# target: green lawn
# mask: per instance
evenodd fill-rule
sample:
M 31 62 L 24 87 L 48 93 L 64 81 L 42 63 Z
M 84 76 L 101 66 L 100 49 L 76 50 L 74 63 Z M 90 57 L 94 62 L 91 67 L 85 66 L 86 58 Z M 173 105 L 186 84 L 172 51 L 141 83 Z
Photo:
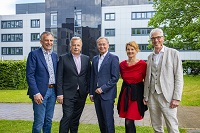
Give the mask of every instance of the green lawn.
M 30 133 L 32 128 L 32 121 L 13 120 L 0 120 L 0 133 Z M 79 129 L 79 133 L 100 133 L 98 125 L 94 124 L 80 124 Z M 142 126 L 138 127 L 137 125 L 137 132 L 140 133 L 153 133 L 153 131 L 152 127 L 148 127 Z M 59 122 L 53 122 L 52 129 L 52 133 L 58 133 L 59 126 Z M 117 126 L 115 127 L 116 133 L 124 133 L 125 131 L 125 130 L 124 126 Z M 185 133 L 187 132 L 183 129 L 180 129 L 180 133 Z M 167 133 L 166 129 L 165 128 L 165 133 Z
M 190 76 L 185 75 L 184 78 L 184 86 L 182 100 L 181 105 L 184 106 L 200 106 L 200 81 L 200 76 L 194 76 L 196 77 Z M 27 103 L 31 102 L 31 101 L 27 95 L 26 96 L 27 90 L 0 90 L 0 102 L 7 103 Z M 122 79 L 121 78 L 118 82 L 118 95 L 119 93 L 122 82 Z M 93 103 L 92 102 L 91 103 L 88 97 L 86 103 L 89 104 Z M 116 100 L 117 102 L 117 99 Z

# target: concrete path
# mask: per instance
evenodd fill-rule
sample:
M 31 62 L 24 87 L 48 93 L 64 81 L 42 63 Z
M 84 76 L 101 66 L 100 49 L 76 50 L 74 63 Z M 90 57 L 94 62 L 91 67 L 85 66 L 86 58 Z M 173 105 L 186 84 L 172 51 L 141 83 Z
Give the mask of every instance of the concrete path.
M 182 106 L 178 107 L 178 113 L 179 127 L 182 128 L 188 129 L 188 133 L 200 133 L 200 107 L 194 106 Z M 33 115 L 32 104 L 15 103 L 15 104 L 0 103 L 0 119 L 15 120 L 33 120 Z M 93 104 L 86 104 L 82 115 L 80 121 L 81 123 L 90 124 L 98 124 L 97 119 Z M 149 112 L 147 111 L 143 120 L 137 121 L 136 120 L 136 125 L 139 126 L 151 126 L 150 117 Z M 60 121 L 60 120 L 62 116 L 62 107 L 60 104 L 56 104 L 54 116 L 53 121 Z M 119 125 L 124 126 L 124 119 L 118 117 L 116 106 L 115 105 L 115 110 L 114 114 L 115 120 L 115 125 Z

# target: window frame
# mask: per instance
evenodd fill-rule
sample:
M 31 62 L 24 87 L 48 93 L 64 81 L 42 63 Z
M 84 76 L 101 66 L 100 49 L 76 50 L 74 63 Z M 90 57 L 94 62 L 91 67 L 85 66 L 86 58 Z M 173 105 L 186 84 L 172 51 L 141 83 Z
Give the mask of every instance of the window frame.
M 148 36 L 149 35 L 151 30 L 153 29 L 151 28 L 131 28 L 131 36 Z M 134 33 L 135 33 L 135 34 L 134 35 Z
M 1 29 L 12 29 L 23 28 L 23 20 L 2 20 L 1 23 Z
M 107 21 L 115 21 L 115 13 L 105 13 L 105 15 L 104 20 Z M 111 16 L 114 15 L 114 18 Z
M 40 19 L 31 19 L 31 28 L 40 28 Z M 34 25 L 33 23 L 34 21 Z
M 1 42 L 23 42 L 23 33 L 16 33 L 14 34 L 1 34 Z
M 105 33 L 105 36 L 111 36 L 109 37 L 114 36 L 115 36 L 115 28 L 110 28 L 112 29 L 105 29 Z M 108 34 L 106 34 L 106 33 L 110 33 Z
M 153 17 L 155 15 L 156 11 L 144 11 L 142 12 L 131 12 L 131 20 L 138 20 L 145 19 L 149 19 Z
M 109 44 L 109 52 L 115 52 L 115 46 L 116 46 L 115 44 Z M 112 48 L 112 47 L 114 47 Z M 113 49 L 113 50 L 112 49 Z
M 1 55 L 23 55 L 23 47 L 1 47 Z M 5 51 L 4 50 L 5 49 Z M 5 53 L 6 52 L 6 53 Z
M 31 42 L 38 41 L 40 41 L 40 33 L 31 33 Z M 35 36 L 35 37 L 34 38 L 34 36 Z M 37 39 L 34 39 L 35 38 Z

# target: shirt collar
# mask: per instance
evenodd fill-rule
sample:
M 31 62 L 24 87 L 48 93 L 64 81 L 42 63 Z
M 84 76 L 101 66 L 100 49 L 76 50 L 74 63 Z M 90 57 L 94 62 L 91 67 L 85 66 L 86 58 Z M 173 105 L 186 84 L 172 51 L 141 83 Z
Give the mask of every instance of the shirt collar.
M 107 55 L 108 51 L 107 52 L 100 56 L 100 55 L 99 53 L 99 58 L 103 58 Z
M 77 58 L 77 56 L 76 56 L 75 55 L 71 53 L 74 59 L 76 57 Z M 80 58 L 81 54 L 80 55 L 79 53 L 78 58 Z
M 161 50 L 158 54 L 163 53 L 164 53 L 165 48 L 164 44 Z M 157 55 L 155 52 L 155 50 L 153 50 L 153 54 L 156 55 Z
M 48 52 L 42 47 L 41 47 L 44 55 L 45 54 L 52 54 L 53 49 L 52 51 L 52 49 Z

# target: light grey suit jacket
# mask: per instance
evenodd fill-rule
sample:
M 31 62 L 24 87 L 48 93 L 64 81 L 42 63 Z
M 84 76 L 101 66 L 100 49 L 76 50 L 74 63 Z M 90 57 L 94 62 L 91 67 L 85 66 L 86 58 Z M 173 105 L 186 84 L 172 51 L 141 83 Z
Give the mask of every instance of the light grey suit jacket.
M 172 99 L 179 100 L 181 100 L 183 87 L 183 75 L 182 62 L 179 56 L 179 52 L 177 50 L 164 46 L 164 51 L 162 64 L 161 69 L 160 78 L 159 78 L 161 86 L 161 89 L 165 98 L 168 102 L 171 102 Z M 147 67 L 145 82 L 144 95 L 144 96 L 147 102 L 148 101 L 149 93 L 152 93 L 150 92 L 151 72 L 151 63 L 153 63 L 152 59 L 153 53 L 148 56 Z

